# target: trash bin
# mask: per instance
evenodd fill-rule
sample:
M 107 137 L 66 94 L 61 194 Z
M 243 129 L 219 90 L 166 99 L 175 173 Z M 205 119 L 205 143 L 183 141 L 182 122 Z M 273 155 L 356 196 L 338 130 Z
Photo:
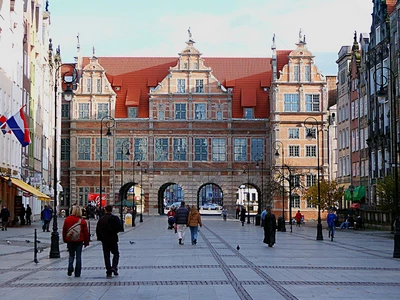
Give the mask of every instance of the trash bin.
M 278 218 L 278 226 L 277 230 L 280 231 L 282 231 L 282 229 L 284 226 L 284 221 L 282 217 L 283 216 L 279 217 Z
M 131 226 L 132 224 L 132 215 L 129 213 L 128 212 L 125 216 L 125 226 Z

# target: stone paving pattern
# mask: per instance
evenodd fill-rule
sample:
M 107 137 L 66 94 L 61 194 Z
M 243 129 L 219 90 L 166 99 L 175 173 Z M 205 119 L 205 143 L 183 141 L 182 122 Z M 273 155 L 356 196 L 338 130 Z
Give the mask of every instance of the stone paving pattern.
M 6 231 L 0 231 L 0 299 L 155 299 L 202 299 L 354 299 L 400 299 L 400 259 L 393 259 L 393 236 L 387 231 L 371 231 L 337 230 L 335 240 L 331 242 L 324 228 L 324 241 L 316 241 L 316 223 L 308 223 L 301 227 L 294 226 L 290 233 L 290 225 L 286 225 L 287 232 L 277 232 L 277 242 L 272 249 L 262 243 L 263 229 L 253 224 L 242 226 L 238 220 L 229 219 L 225 222 L 218 216 L 204 216 L 197 245 L 191 245 L 189 228 L 186 230 L 185 245 L 178 245 L 177 235 L 167 228 L 166 216 L 145 216 L 143 224 L 138 222 L 136 227 L 127 227 L 124 233 L 120 234 L 120 256 L 119 276 L 106 279 L 101 244 L 92 237 L 93 241 L 82 253 L 83 266 L 81 278 L 67 277 L 68 254 L 60 236 L 61 259 L 49 259 L 51 233 L 42 232 L 39 221 L 29 226 L 10 228 Z M 34 262 L 33 239 L 36 228 L 39 242 L 38 264 Z M 96 220 L 91 220 L 91 233 L 95 232 Z M 63 221 L 62 217 L 58 222 L 60 234 Z

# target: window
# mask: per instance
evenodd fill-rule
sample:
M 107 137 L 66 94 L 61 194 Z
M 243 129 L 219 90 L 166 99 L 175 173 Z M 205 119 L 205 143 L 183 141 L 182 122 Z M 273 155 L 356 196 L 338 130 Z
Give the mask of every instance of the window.
M 138 108 L 136 107 L 128 107 L 128 118 L 132 118 L 133 119 L 138 117 Z
M 90 138 L 78 138 L 78 160 L 90 160 L 90 149 L 91 147 Z
M 196 103 L 195 106 L 195 119 L 198 120 L 205 120 L 206 118 L 206 104 L 202 103 Z
M 207 161 L 207 154 L 208 156 L 207 147 L 207 140 L 204 138 L 195 138 L 194 150 L 194 160 L 197 161 Z
M 109 147 L 108 146 L 108 141 L 110 141 L 106 138 L 96 138 L 96 143 L 95 158 L 96 160 L 100 160 L 101 157 L 104 160 L 109 160 L 109 156 L 108 151 Z M 101 145 L 101 141 L 102 143 L 102 150 L 100 147 Z
M 186 120 L 186 104 L 180 103 L 176 103 L 175 106 L 175 119 L 178 120 Z
M 87 205 L 89 190 L 90 190 L 89 187 L 79 187 L 78 192 L 78 205 L 82 206 L 82 207 Z
M 66 160 L 66 161 L 70 160 L 70 139 L 68 138 L 61 138 L 61 160 Z
M 320 107 L 319 94 L 306 94 L 306 111 L 309 112 L 318 112 L 320 111 Z
M 177 79 L 177 93 L 184 93 L 186 92 L 185 85 L 185 79 Z
M 380 26 L 377 26 L 375 30 L 375 37 L 376 41 L 375 45 L 379 44 L 381 41 L 381 35 Z
M 222 111 L 217 111 L 217 112 L 216 116 L 217 120 L 223 120 L 223 115 Z
M 184 63 L 184 69 L 188 69 L 188 63 Z
M 299 156 L 300 151 L 300 147 L 295 145 L 291 145 L 290 147 L 289 145 L 289 156 L 292 157 L 299 157 L 300 155 Z
M 61 111 L 61 117 L 63 118 L 67 118 L 71 117 L 69 115 L 69 106 L 70 108 L 69 104 L 62 104 Z M 1 98 L 0 100 L 1 102 Z
M 264 153 L 263 149 L 264 149 L 263 139 L 261 138 L 252 138 L 251 141 L 251 160 L 254 161 L 259 161 L 263 160 Z
M 131 145 L 127 142 L 129 142 L 129 138 L 117 138 L 116 141 L 115 150 L 116 156 L 116 160 L 122 160 L 122 156 L 124 153 L 124 157 L 123 160 L 129 160 L 129 158 L 126 154 L 128 147 L 131 153 L 131 150 L 132 152 Z M 124 149 L 122 149 L 122 145 L 124 144 Z
M 294 81 L 298 81 L 300 80 L 299 73 L 299 66 L 297 65 L 295 66 L 294 67 Z
M 193 67 L 193 69 L 197 70 L 198 68 L 198 63 L 196 62 L 194 62 Z
M 223 138 L 213 138 L 212 141 L 212 161 L 226 161 L 226 140 Z
M 102 119 L 102 118 L 107 116 L 109 115 L 108 108 L 108 104 L 106 103 L 99 103 L 97 106 L 97 119 Z
M 310 66 L 305 66 L 305 81 L 309 81 L 307 82 L 311 81 L 311 70 Z
M 247 119 L 251 119 L 255 118 L 253 116 L 253 108 L 245 108 L 244 111 L 244 118 Z
M 165 112 L 163 110 L 159 110 L 158 113 L 158 120 L 165 120 Z
M 316 185 L 317 181 L 317 175 L 307 174 L 306 177 L 306 186 L 309 187 Z
M 155 149 L 155 160 L 158 161 L 167 161 L 168 159 L 168 148 L 169 144 L 168 142 L 168 138 L 158 138 L 157 140 L 156 138 Z
M 299 195 L 295 194 L 293 195 L 292 196 L 292 207 L 296 208 L 300 208 L 300 199 Z
M 81 119 L 89 119 L 89 103 L 79 103 L 78 107 L 79 111 L 78 118 Z
M 305 133 L 305 138 L 309 138 L 310 135 L 314 140 L 316 137 L 316 128 L 306 128 Z
M 96 89 L 97 93 L 101 93 L 101 79 L 96 79 Z
M 195 82 L 195 93 L 204 93 L 204 90 L 203 79 L 196 79 Z
M 288 135 L 289 139 L 299 139 L 299 128 L 289 128 L 289 132 Z
M 91 78 L 87 78 L 86 81 L 86 91 L 87 93 L 91 93 L 91 85 L 92 83 Z
M 308 197 L 306 201 L 307 203 L 307 208 L 314 208 L 315 206 L 316 205 L 312 204 L 311 199 L 311 197 Z
M 306 146 L 306 157 L 316 157 L 316 146 Z
M 174 138 L 173 141 L 173 160 L 176 161 L 184 161 L 188 160 L 186 158 L 187 153 L 186 150 L 187 149 L 186 144 L 186 139 L 184 138 Z
M 234 161 L 246 161 L 247 159 L 247 143 L 246 138 L 235 138 L 234 141 Z
M 145 138 L 135 138 L 134 141 L 134 154 L 133 158 L 136 162 L 138 160 L 141 161 L 146 161 L 147 159 L 147 139 Z
M 284 111 L 289 112 L 298 112 L 299 110 L 299 95 L 297 94 L 284 94 Z

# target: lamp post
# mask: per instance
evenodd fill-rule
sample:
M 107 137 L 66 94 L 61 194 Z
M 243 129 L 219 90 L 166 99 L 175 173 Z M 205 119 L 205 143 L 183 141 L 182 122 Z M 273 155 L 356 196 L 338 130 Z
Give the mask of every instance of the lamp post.
M 124 155 L 129 155 L 131 154 L 129 149 L 131 145 L 130 141 L 126 140 L 122 143 L 121 148 L 121 189 L 124 184 L 123 179 L 123 167 Z M 120 219 L 123 220 L 123 196 L 121 192 L 120 195 Z M 127 150 L 125 154 L 124 151 L 124 150 L 127 146 Z
M 51 244 L 49 258 L 60 258 L 59 241 L 58 225 L 57 212 L 57 190 L 58 180 L 57 171 L 58 173 L 57 164 L 57 119 L 58 97 L 58 86 L 59 82 L 58 79 L 60 74 L 59 73 L 61 66 L 60 47 L 58 46 L 56 50 L 56 54 L 54 56 L 54 64 L 52 59 L 53 55 L 52 41 L 50 38 L 49 49 L 49 59 L 50 67 L 54 68 L 55 72 L 54 73 L 54 99 L 55 103 L 54 110 L 54 143 L 53 147 L 54 159 L 53 165 L 54 169 L 54 173 L 53 177 L 54 181 L 54 201 L 53 220 L 53 224 L 51 236 Z
M 140 166 L 140 187 L 141 205 L 140 222 L 143 222 L 143 209 L 144 211 L 143 204 L 143 199 L 144 195 L 143 188 L 142 182 L 143 183 L 142 179 L 143 169 L 146 174 L 148 169 L 140 165 L 140 161 L 138 161 L 138 166 Z
M 397 113 L 396 90 L 395 75 L 392 70 L 388 67 L 380 67 L 375 70 L 373 78 L 374 81 L 380 88 L 377 94 L 378 99 L 382 98 L 386 99 L 386 94 L 384 90 L 385 85 L 390 82 L 390 100 L 391 110 L 390 114 L 391 132 L 391 138 L 392 142 L 391 146 L 392 158 L 392 171 L 394 175 L 394 185 L 395 189 L 394 193 L 395 207 L 395 222 L 394 245 L 393 258 L 400 258 L 400 228 L 399 205 L 399 193 L 398 162 L 398 157 L 397 124 Z M 379 70 L 382 77 L 377 80 L 376 75 Z M 384 70 L 388 71 L 389 75 L 384 74 Z
M 104 116 L 101 120 L 100 137 L 100 205 L 99 203 L 100 208 L 99 210 L 101 214 L 102 204 L 102 192 L 103 188 L 102 186 L 103 168 L 102 163 L 103 159 L 102 154 L 103 156 L 103 142 L 102 144 L 103 136 L 103 123 L 104 123 L 107 130 L 106 136 L 108 137 L 112 136 L 111 130 L 115 125 L 115 120 L 113 117 L 106 115 L 108 116 Z
M 259 162 L 261 162 L 261 199 L 259 199 L 258 204 L 258 210 L 257 214 L 258 214 L 256 221 L 256 225 L 260 225 L 261 222 L 260 221 L 262 210 L 263 205 L 264 201 L 263 199 L 264 195 L 264 181 L 263 183 L 264 178 L 263 173 L 264 167 L 263 165 L 264 161 L 262 156 L 261 153 L 258 157 L 257 155 L 255 159 L 256 161 L 256 168 L 259 169 L 260 167 Z
M 351 197 L 351 202 L 353 202 L 354 188 L 355 187 L 351 184 L 349 187 L 349 189 Z
M 249 187 L 250 189 L 249 182 L 249 165 L 247 165 L 247 178 L 248 176 L 247 185 L 247 197 L 246 195 L 247 203 L 247 224 L 250 224 L 250 194 Z M 243 173 L 246 174 L 246 167 L 243 168 Z
M 314 129 L 314 124 L 315 126 L 316 135 L 317 141 L 317 174 L 317 180 L 318 200 L 318 218 L 317 231 L 317 235 L 316 239 L 319 240 L 323 240 L 322 228 L 321 219 L 321 201 L 320 180 L 320 165 L 319 146 L 320 148 L 319 141 L 319 132 L 318 128 L 319 122 L 313 117 L 309 117 L 304 120 L 304 124 L 307 132 L 306 135 L 307 138 L 311 139 L 315 137 L 313 133 L 312 134 L 312 129 Z M 311 124 L 312 125 L 311 130 L 307 129 L 307 124 Z
M 284 146 L 282 142 L 280 141 L 275 141 L 273 144 L 273 146 L 275 150 L 275 157 L 277 157 L 277 159 L 280 155 L 279 150 L 281 150 L 282 154 L 281 168 L 282 172 L 281 180 L 282 196 L 282 217 L 283 219 L 281 231 L 284 232 L 286 232 L 285 221 L 285 198 L 284 183 L 284 179 L 283 175 L 284 171 Z

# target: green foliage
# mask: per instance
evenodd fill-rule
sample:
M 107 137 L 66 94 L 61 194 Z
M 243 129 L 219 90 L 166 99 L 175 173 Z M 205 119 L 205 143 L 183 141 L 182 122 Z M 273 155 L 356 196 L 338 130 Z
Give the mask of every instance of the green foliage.
M 395 200 L 395 182 L 394 175 L 389 175 L 377 181 L 376 192 L 377 197 L 379 200 L 379 204 L 378 208 L 381 210 L 385 211 L 390 210 L 394 212 L 396 208 L 395 205 L 396 205 Z M 398 186 L 400 182 L 400 181 L 399 181 Z
M 320 188 L 321 210 L 327 210 L 331 207 L 336 205 L 342 198 L 344 194 L 344 187 L 339 187 L 336 181 L 320 180 Z M 304 196 L 316 207 L 318 207 L 318 184 L 308 188 Z

